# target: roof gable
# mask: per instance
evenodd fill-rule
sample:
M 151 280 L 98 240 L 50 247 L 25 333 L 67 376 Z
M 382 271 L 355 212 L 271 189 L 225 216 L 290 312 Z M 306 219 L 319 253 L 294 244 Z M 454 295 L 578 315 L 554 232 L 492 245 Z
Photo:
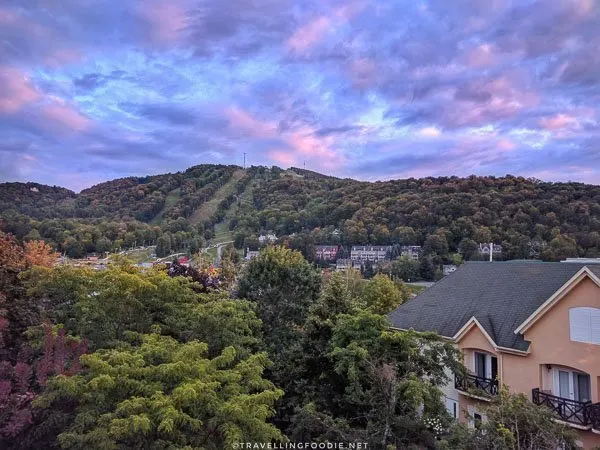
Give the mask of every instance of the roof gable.
M 584 264 L 566 263 L 547 263 L 536 261 L 510 261 L 508 262 L 468 262 L 413 299 L 406 302 L 389 315 L 392 326 L 399 329 L 414 329 L 418 331 L 434 331 L 443 336 L 453 338 L 474 316 L 499 349 L 509 349 L 522 352 L 528 350 L 529 344 L 520 333 L 513 332 L 577 273 L 583 268 Z M 588 266 L 589 271 L 597 277 L 600 275 L 600 265 Z
M 541 305 L 524 321 L 514 330 L 515 335 L 518 333 L 523 334 L 540 319 L 548 311 L 557 303 L 562 299 L 578 284 L 583 280 L 587 278 L 591 279 L 600 288 L 600 278 L 586 266 L 584 266 L 568 280 L 551 296 Z
M 479 329 L 483 335 L 488 341 L 492 347 L 496 348 L 497 346 L 494 340 L 477 319 L 474 315 L 452 338 L 455 342 L 459 342 L 464 337 L 475 327 L 479 328 Z

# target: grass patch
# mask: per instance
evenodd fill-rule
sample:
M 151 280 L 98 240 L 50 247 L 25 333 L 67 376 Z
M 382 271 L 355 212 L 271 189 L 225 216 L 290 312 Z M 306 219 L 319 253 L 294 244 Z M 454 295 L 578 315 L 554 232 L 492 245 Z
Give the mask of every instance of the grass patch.
M 423 292 L 426 288 L 425 286 L 415 285 L 409 284 L 405 284 L 405 285 L 411 293 L 417 295 Z
M 197 209 L 194 212 L 188 221 L 192 224 L 196 224 L 210 219 L 216 213 L 219 203 L 235 192 L 235 186 L 239 180 L 246 176 L 246 172 L 240 168 L 234 172 L 230 180 L 218 190 L 211 199 L 204 203 Z
M 231 221 L 237 214 L 238 203 L 236 200 L 227 211 L 223 220 L 214 226 L 215 235 L 211 240 L 211 242 L 216 243 L 230 241 L 234 241 L 234 232 L 228 228 Z M 254 190 L 256 181 L 252 180 L 247 184 L 245 189 L 239 197 L 244 204 L 253 204 L 253 190 Z
M 136 251 L 129 252 L 120 256 L 131 262 L 132 264 L 136 264 L 144 262 L 151 262 L 152 258 L 150 256 L 154 250 L 140 250 Z
M 176 188 L 168 193 L 167 197 L 166 197 L 164 206 L 162 210 L 148 223 L 151 225 L 158 225 L 163 221 L 164 214 L 167 209 L 173 207 L 177 203 L 181 196 L 181 188 Z

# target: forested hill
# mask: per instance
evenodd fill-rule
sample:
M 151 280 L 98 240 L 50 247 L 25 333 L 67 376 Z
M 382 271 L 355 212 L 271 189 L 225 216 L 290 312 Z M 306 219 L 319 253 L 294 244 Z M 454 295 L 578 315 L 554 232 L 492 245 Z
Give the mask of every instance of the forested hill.
M 100 251 L 135 242 L 157 242 L 161 237 L 170 242 L 169 249 L 195 247 L 219 233 L 230 232 L 239 248 L 259 246 L 257 237 L 270 231 L 285 240 L 308 255 L 315 244 L 404 244 L 425 245 L 433 254 L 444 255 L 459 252 L 468 258 L 477 243 L 492 241 L 503 246 L 506 259 L 538 257 L 554 260 L 567 256 L 600 256 L 600 186 L 577 183 L 550 183 L 519 177 L 447 177 L 368 182 L 336 178 L 305 170 L 255 167 L 245 170 L 237 166 L 199 165 L 178 173 L 144 177 L 131 177 L 103 183 L 76 194 L 65 189 L 34 184 L 10 183 L 0 184 L 0 211 L 4 229 L 23 239 L 43 238 L 65 251 L 69 247 L 81 252 Z
M 55 217 L 62 217 L 68 215 L 72 210 L 77 194 L 67 189 L 55 186 L 52 187 L 35 183 L 15 183 L 4 183 L 0 184 L 0 214 L 11 210 L 15 210 L 22 214 L 32 217 L 44 218 Z
M 309 175 L 304 178 L 298 177 L 279 178 L 261 186 L 254 191 L 255 210 L 239 217 L 238 227 L 253 229 L 258 224 L 262 230 L 272 230 L 279 236 L 303 230 L 312 230 L 312 240 L 318 243 L 370 244 L 429 244 L 438 253 L 461 251 L 464 255 L 472 250 L 476 242 L 493 242 L 503 245 L 506 258 L 526 258 L 542 256 L 546 259 L 556 259 L 567 256 L 600 256 L 600 186 L 587 185 L 580 183 L 549 183 L 521 177 L 447 177 L 397 180 L 370 183 L 349 180 L 323 179 Z

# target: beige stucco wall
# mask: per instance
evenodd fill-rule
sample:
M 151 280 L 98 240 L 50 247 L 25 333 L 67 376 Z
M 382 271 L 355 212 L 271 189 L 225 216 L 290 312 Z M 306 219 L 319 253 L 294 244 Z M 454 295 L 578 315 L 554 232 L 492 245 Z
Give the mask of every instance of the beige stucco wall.
M 477 350 L 489 353 L 498 356 L 495 351 L 494 348 L 490 342 L 481 331 L 478 326 L 473 326 L 463 337 L 457 345 L 463 356 L 463 363 L 467 369 L 474 372 L 473 361 L 473 353 Z
M 512 390 L 530 394 L 533 387 L 540 387 L 550 389 L 552 384 L 544 386 L 541 382 L 548 382 L 546 364 L 566 366 L 590 374 L 592 402 L 600 402 L 598 387 L 598 376 L 600 376 L 600 345 L 589 344 L 571 341 L 569 326 L 569 308 L 581 306 L 595 307 L 600 308 L 600 288 L 590 278 L 585 278 L 531 327 L 524 335 L 525 339 L 531 342 L 529 355 L 525 358 L 517 356 L 505 355 L 505 370 L 506 378 L 505 383 L 509 385 Z M 536 386 L 531 385 L 533 374 L 537 374 L 538 382 Z M 543 379 L 539 381 L 540 375 L 544 374 Z M 513 372 L 523 372 L 518 374 Z
M 524 334 L 525 339 L 531 342 L 530 352 L 526 357 L 502 352 L 497 353 L 481 331 L 475 326 L 457 344 L 463 355 L 466 367 L 472 370 L 472 352 L 476 349 L 495 354 L 498 358 L 500 382 L 508 386 L 511 391 L 525 393 L 531 400 L 531 391 L 535 388 L 546 390 L 552 389 L 552 372 L 547 369 L 547 364 L 568 367 L 590 374 L 592 402 L 600 402 L 600 345 L 575 342 L 570 341 L 569 318 L 569 308 L 583 306 L 600 308 L 600 288 L 591 279 L 585 278 L 547 312 Z M 581 431 L 579 435 L 584 449 L 600 447 L 600 435 L 587 431 Z M 486 404 L 461 395 L 460 408 L 464 413 L 469 407 L 483 409 Z
M 577 442 L 576 440 L 577 445 L 584 449 L 588 449 L 592 450 L 600 447 L 600 435 L 589 432 L 582 431 L 578 433 Z

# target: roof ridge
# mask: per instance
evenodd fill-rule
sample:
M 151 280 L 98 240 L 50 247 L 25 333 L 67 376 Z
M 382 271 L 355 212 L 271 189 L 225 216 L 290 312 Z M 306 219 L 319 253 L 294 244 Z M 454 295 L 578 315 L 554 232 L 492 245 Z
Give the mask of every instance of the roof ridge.
M 468 262 L 459 266 L 455 272 L 446 276 L 412 299 L 406 302 L 389 315 L 392 324 L 395 328 L 406 329 L 413 328 L 419 331 L 434 331 L 444 336 L 454 336 L 468 318 L 475 316 L 499 346 L 521 350 L 526 349 L 526 344 L 521 336 L 516 336 L 513 331 L 545 301 L 549 298 L 569 279 L 586 264 L 571 263 L 545 262 L 537 260 L 517 261 L 519 262 L 498 261 L 491 265 L 489 261 Z M 589 265 L 588 270 L 600 277 L 600 265 Z

